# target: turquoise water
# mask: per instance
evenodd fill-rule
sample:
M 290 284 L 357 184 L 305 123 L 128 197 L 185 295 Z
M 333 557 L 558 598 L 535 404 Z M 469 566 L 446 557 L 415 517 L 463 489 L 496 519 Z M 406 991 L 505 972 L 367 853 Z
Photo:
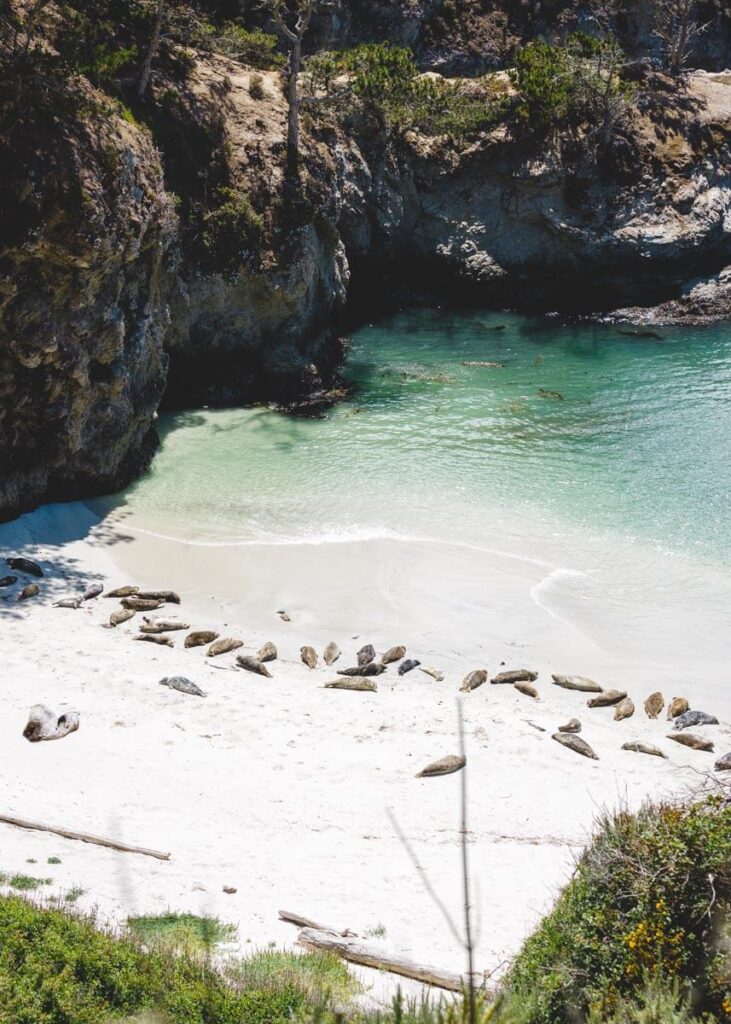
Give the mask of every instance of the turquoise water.
M 557 321 L 494 313 L 408 311 L 355 332 L 345 373 L 354 386 L 353 396 L 318 420 L 294 418 L 268 409 L 202 411 L 161 417 L 162 446 L 149 474 L 124 494 L 129 522 L 166 535 L 211 543 L 340 539 L 388 535 L 471 541 L 501 532 L 628 539 L 654 549 L 724 565 L 731 548 L 731 333 L 726 326 L 698 329 L 661 329 L 661 339 L 627 337 L 610 325 L 564 325 Z M 499 364 L 468 367 L 469 361 Z

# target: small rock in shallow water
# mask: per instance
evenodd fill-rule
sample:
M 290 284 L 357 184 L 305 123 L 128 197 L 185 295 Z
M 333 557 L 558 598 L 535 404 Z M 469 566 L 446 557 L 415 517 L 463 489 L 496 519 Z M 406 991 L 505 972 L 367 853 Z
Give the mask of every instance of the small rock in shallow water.
M 539 673 L 526 669 L 517 669 L 499 673 L 491 679 L 491 684 L 512 684 L 523 681 L 528 682 L 534 682 L 537 678 Z
M 431 763 L 419 772 L 416 776 L 418 778 L 440 776 L 450 774 L 458 771 L 464 768 L 466 764 L 466 758 L 462 756 L 452 755 L 448 755 L 438 760 Z
M 398 674 L 402 676 L 411 671 L 420 665 L 420 661 L 415 659 L 406 659 L 398 666 Z
M 302 646 L 300 650 L 301 661 L 308 667 L 311 669 L 315 669 L 318 662 L 318 655 L 314 648 L 310 646 Z
M 674 697 L 668 706 L 667 719 L 671 720 L 675 718 L 689 710 L 689 704 L 686 698 L 680 697 Z
M 590 759 L 599 760 L 596 754 L 586 741 L 577 735 L 562 733 L 554 733 L 552 738 L 564 746 Z
M 270 678 L 272 678 L 271 674 L 265 665 L 255 657 L 246 655 L 237 655 L 236 662 L 239 667 L 245 670 Z
M 40 578 L 44 576 L 44 572 L 38 563 L 24 557 L 15 557 L 6 559 L 6 563 L 10 568 L 23 573 L 35 576 Z
M 374 661 L 376 653 L 372 644 L 366 644 L 357 653 L 357 664 L 362 667 Z
M 243 642 L 234 638 L 222 638 L 216 640 L 211 644 L 206 652 L 206 657 L 214 657 L 222 655 L 238 649 L 243 646 Z
M 218 638 L 219 634 L 217 632 L 209 630 L 199 630 L 191 632 L 185 639 L 184 644 L 184 648 L 193 648 L 206 645 L 211 643 Z
M 398 645 L 390 648 L 381 656 L 381 663 L 385 665 L 389 664 L 402 659 L 406 653 L 406 647 L 402 645 Z
M 580 676 L 557 674 L 552 674 L 552 679 L 554 684 L 567 689 L 585 692 L 593 692 L 598 693 L 602 692 L 603 688 L 600 684 L 586 677 Z
M 335 642 L 331 641 L 327 645 L 323 653 L 323 659 L 326 665 L 330 665 L 337 661 L 340 656 L 340 650 L 338 646 Z
M 470 692 L 474 690 L 485 683 L 487 679 L 487 671 L 483 669 L 472 671 L 465 676 L 460 687 L 460 692 Z
M 277 647 L 271 642 L 267 642 L 258 650 L 256 657 L 262 663 L 276 660 L 278 656 Z
M 693 749 L 709 752 L 713 752 L 715 746 L 712 742 L 690 733 L 681 732 L 677 734 L 670 734 L 667 738 Z
M 611 689 L 603 691 L 594 698 L 590 698 L 586 705 L 591 708 L 604 707 L 612 706 L 625 699 L 627 695 L 625 691 Z
M 717 718 L 702 711 L 688 710 L 675 718 L 673 722 L 673 729 L 678 731 L 687 728 L 706 725 L 718 725 L 719 723 Z
M 572 718 L 564 725 L 558 727 L 558 731 L 562 733 L 573 734 L 579 733 L 581 730 L 581 722 L 576 718 Z
M 159 685 L 165 686 L 187 694 L 205 697 L 206 693 L 195 683 L 186 677 L 182 676 L 173 676 L 171 677 L 165 677 L 159 681 Z
M 644 742 L 636 741 L 628 741 L 623 744 L 621 749 L 627 751 L 645 753 L 643 754 L 652 755 L 667 759 L 667 755 L 656 746 Z
M 341 677 L 324 684 L 325 688 L 344 690 L 368 692 L 377 692 L 377 684 L 370 679 L 362 677 L 352 676 Z
M 664 698 L 661 692 L 657 691 L 648 696 L 644 703 L 644 707 L 647 717 L 651 719 L 657 719 L 664 706 Z
M 633 716 L 635 711 L 635 707 L 633 702 L 630 697 L 625 697 L 616 705 L 614 713 L 614 721 L 620 721 Z
M 32 583 L 24 587 L 18 596 L 18 601 L 23 601 L 34 597 L 38 595 L 40 591 L 39 585 Z

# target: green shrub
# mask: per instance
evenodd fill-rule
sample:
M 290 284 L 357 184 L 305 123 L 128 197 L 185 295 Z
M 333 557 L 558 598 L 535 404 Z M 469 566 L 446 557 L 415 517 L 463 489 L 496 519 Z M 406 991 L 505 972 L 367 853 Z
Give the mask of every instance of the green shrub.
M 133 935 L 148 948 L 174 953 L 185 953 L 190 955 L 209 954 L 217 943 L 230 940 L 235 937 L 235 927 L 212 917 L 205 917 L 188 914 L 166 913 L 168 914 L 130 918 L 127 923 Z
M 250 253 L 259 247 L 263 231 L 263 223 L 261 217 L 255 212 L 246 193 L 231 187 L 223 187 L 218 190 L 217 196 L 219 203 L 217 207 L 207 213 L 204 221 L 203 242 L 210 261 L 222 269 L 232 271 L 236 269 Z
M 240 63 L 262 70 L 272 69 L 282 67 L 286 61 L 283 55 L 277 52 L 278 37 L 259 30 L 250 31 L 234 22 L 225 22 L 220 28 L 205 22 L 200 22 L 193 42 L 203 49 L 207 49 L 225 56 Z
M 610 1019 L 620 1000 L 641 991 L 648 983 L 667 989 L 675 984 L 690 990 L 699 1008 L 723 1017 L 725 1007 L 731 1010 L 731 958 L 727 936 L 719 940 L 719 930 L 727 928 L 731 909 L 731 809 L 715 798 L 689 806 L 648 806 L 636 815 L 621 814 L 604 822 L 596 839 L 580 860 L 574 876 L 553 910 L 523 947 L 508 977 L 509 1001 L 527 1009 L 529 1024 L 557 1024 L 595 1014 L 594 1020 Z

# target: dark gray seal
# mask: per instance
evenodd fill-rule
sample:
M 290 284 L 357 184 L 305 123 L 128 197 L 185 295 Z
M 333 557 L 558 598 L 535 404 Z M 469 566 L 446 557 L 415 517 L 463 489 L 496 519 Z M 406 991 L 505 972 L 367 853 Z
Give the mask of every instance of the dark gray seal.
M 402 676 L 420 665 L 420 661 L 416 659 L 406 659 L 398 666 L 398 674 Z
M 379 675 L 385 671 L 384 665 L 373 662 L 362 667 L 358 666 L 342 670 L 338 670 L 337 674 L 347 676 L 361 676 L 365 677 Z
M 376 653 L 372 644 L 366 644 L 357 653 L 357 659 L 358 665 L 362 667 L 374 661 Z
M 201 697 L 206 697 L 207 695 L 198 685 L 186 677 L 182 676 L 173 676 L 171 677 L 165 677 L 160 680 L 159 684 L 184 693 Z
M 14 585 L 17 581 L 19 577 L 15 576 L 9 575 L 4 577 L 0 578 L 0 588 Z
M 687 728 L 706 725 L 718 725 L 719 723 L 717 718 L 703 711 L 689 710 L 674 718 L 672 729 L 679 731 Z
M 22 557 L 13 557 L 6 559 L 6 563 L 10 568 L 28 575 L 32 575 L 39 578 L 43 577 L 44 573 L 40 565 L 35 561 Z

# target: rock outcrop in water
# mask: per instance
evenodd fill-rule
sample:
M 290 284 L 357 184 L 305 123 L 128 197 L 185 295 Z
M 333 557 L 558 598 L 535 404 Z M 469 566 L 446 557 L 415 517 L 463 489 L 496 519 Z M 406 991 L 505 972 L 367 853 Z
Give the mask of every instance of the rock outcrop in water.
M 142 122 L 86 82 L 83 103 L 34 107 L 0 142 L 3 169 L 0 198 L 0 517 L 42 501 L 117 489 L 143 471 L 156 447 L 154 420 L 159 406 L 263 401 L 315 406 L 338 395 L 337 369 L 344 354 L 339 329 L 346 308 L 371 310 L 386 297 L 432 298 L 447 293 L 452 300 L 604 313 L 620 305 L 631 320 L 713 320 L 731 309 L 731 75 L 694 74 L 679 91 L 658 76 L 633 116 L 631 149 L 616 168 L 586 167 L 514 135 L 504 123 L 466 143 L 410 132 L 391 138 L 370 126 L 307 114 L 303 124 L 301 192 L 296 203 L 283 201 L 286 108 L 280 72 L 259 72 L 221 55 L 190 50 L 161 62 L 151 80 Z M 486 26 L 480 4 L 469 4 L 451 36 L 443 31 L 444 7 L 434 0 L 407 5 L 336 5 L 316 25 L 311 43 L 346 44 L 388 31 L 434 66 L 470 65 L 455 51 L 468 26 Z M 536 30 L 507 2 L 510 32 L 529 36 Z M 569 2 L 566 17 L 579 17 Z

